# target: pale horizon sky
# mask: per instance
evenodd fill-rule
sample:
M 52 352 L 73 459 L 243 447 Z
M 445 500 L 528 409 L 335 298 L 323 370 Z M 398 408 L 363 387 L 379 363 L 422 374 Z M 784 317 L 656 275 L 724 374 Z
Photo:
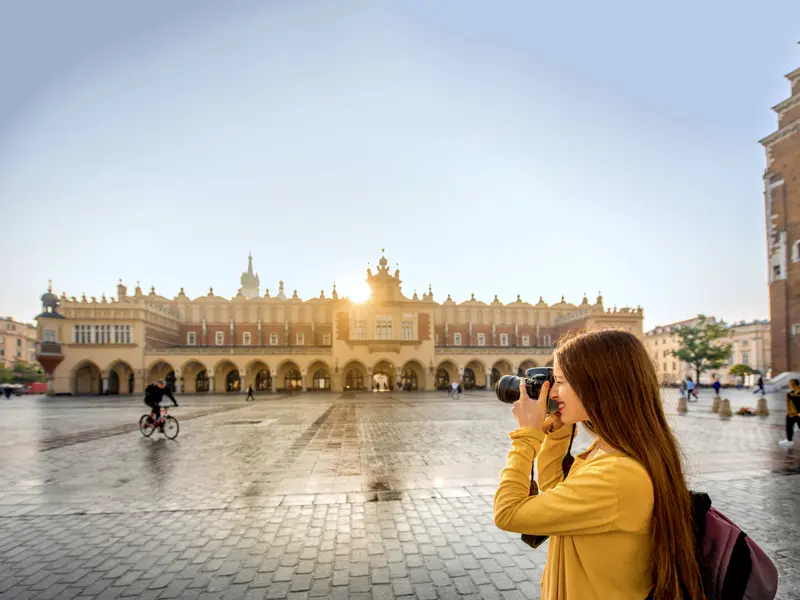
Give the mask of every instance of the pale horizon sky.
M 764 151 L 757 141 L 777 128 L 771 107 L 791 94 L 785 74 L 800 66 L 800 2 L 785 0 L 745 3 L 676 1 L 655 7 L 631 0 L 543 5 L 521 1 L 378 2 L 319 0 L 214 2 L 209 0 L 28 2 L 0 1 L 0 180 L 6 265 L 0 314 L 31 322 L 50 278 L 58 295 L 115 296 L 117 280 L 173 298 L 182 286 L 191 298 L 208 293 L 234 297 L 250 251 L 264 287 L 276 295 L 279 279 L 306 300 L 330 292 L 334 280 L 341 296 L 356 292 L 384 247 L 392 268 L 399 262 L 405 295 L 422 294 L 431 283 L 436 301 L 478 299 L 568 301 L 576 304 L 602 290 L 606 306 L 644 306 L 645 329 L 704 313 L 730 321 L 769 318 L 763 189 Z

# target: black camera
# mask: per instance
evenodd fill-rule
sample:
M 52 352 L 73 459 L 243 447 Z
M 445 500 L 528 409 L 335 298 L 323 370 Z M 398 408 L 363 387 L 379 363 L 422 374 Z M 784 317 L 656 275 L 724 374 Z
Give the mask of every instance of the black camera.
M 503 376 L 495 386 L 495 391 L 498 399 L 505 403 L 512 404 L 519 399 L 520 395 L 519 388 L 521 380 L 525 382 L 527 392 L 529 397 L 534 399 L 538 399 L 542 386 L 546 381 L 550 382 L 551 390 L 554 383 L 553 367 L 534 367 L 526 370 L 524 378 L 513 375 L 509 375 Z M 551 399 L 548 391 L 547 406 L 547 413 L 559 411 L 557 402 Z

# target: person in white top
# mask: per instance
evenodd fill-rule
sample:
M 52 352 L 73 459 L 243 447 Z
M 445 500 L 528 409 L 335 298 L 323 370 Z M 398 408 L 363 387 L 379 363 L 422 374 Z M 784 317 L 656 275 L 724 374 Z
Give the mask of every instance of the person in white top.
M 459 398 L 459 386 L 458 382 L 454 381 L 451 385 L 451 396 L 455 398 Z

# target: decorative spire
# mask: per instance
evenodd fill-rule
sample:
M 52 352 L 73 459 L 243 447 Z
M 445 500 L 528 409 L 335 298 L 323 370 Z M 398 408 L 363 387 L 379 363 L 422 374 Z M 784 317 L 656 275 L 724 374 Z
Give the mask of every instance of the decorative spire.
M 471 300 L 473 301 L 475 300 L 475 296 L 474 292 L 472 293 L 471 294 Z
M 214 296 L 213 287 L 210 287 L 209 290 L 208 296 Z
M 270 295 L 269 288 L 266 288 L 264 297 L 266 298 L 270 298 Z
M 103 291 L 101 298 L 101 302 L 103 303 L 107 303 L 107 299 L 105 294 Z
M 520 294 L 517 294 L 517 302 L 521 302 L 521 298 Z
M 413 294 L 412 300 L 419 300 L 418 295 L 416 289 Z
M 247 270 L 248 275 L 252 277 L 254 275 L 253 270 L 252 260 L 252 256 L 251 252 L 249 252 L 248 259 L 248 272 Z
M 52 293 L 52 279 L 48 280 L 48 292 L 51 293 Z
M 150 293 L 151 297 L 152 295 L 156 295 L 155 290 L 155 288 L 153 284 L 151 287 Z
M 333 285 L 332 298 L 334 299 L 338 299 L 338 293 L 336 289 L 336 283 L 334 280 Z
M 296 288 L 294 291 L 293 289 L 293 294 L 292 298 L 294 299 L 298 299 L 298 294 Z
M 320 299 L 324 299 L 325 298 L 324 293 L 324 289 L 322 289 L 320 293 Z

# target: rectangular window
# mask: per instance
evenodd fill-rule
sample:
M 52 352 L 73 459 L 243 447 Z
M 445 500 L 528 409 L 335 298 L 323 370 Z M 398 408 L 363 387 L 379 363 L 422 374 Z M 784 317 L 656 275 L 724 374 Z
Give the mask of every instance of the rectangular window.
M 188 332 L 187 335 L 187 345 L 191 346 L 195 346 L 196 344 L 196 332 Z
M 500 342 L 501 346 L 508 346 L 508 334 L 504 333 L 502 334 L 501 335 Z
M 413 329 L 413 322 L 409 321 L 402 321 L 402 340 L 414 340 Z
M 329 333 L 324 333 L 322 337 L 322 344 L 326 346 L 331 345 L 331 334 Z
M 455 333 L 454 336 L 454 345 L 459 346 L 461 345 L 461 333 Z
M 434 343 L 437 347 L 439 344 L 439 336 L 440 335 L 436 334 L 434 336 Z
M 250 345 L 251 343 L 251 333 L 249 332 L 244 332 L 243 335 L 243 345 Z
M 544 339 L 543 342 L 545 346 L 550 346 L 550 335 L 544 335 Z
M 296 345 L 300 346 L 304 345 L 304 333 L 300 332 L 299 331 L 296 335 Z
M 380 315 L 376 317 L 376 330 L 375 339 L 384 340 L 389 340 L 393 339 L 392 330 L 392 320 L 390 316 L 382 316 Z
M 16 343 L 16 344 L 19 348 L 21 345 L 21 339 L 17 338 Z
M 527 347 L 528 346 L 530 345 L 530 339 L 529 335 L 523 335 L 522 338 L 522 345 Z
M 271 333 L 270 336 L 270 345 L 278 345 L 278 334 L 276 333 Z
M 800 334 L 800 324 L 793 324 L 792 327 L 792 335 L 796 335 Z
M 478 346 L 485 346 L 485 334 L 483 333 L 479 333 L 478 336 Z
M 668 353 L 665 349 L 663 352 L 663 357 L 666 358 L 668 354 Z
M 44 332 L 44 341 L 47 342 L 51 342 L 55 343 L 57 341 L 56 336 L 56 330 L 50 329 L 45 329 Z
M 743 340 L 742 342 L 742 346 L 748 346 L 748 340 Z
M 221 332 L 216 332 L 215 337 L 215 341 L 216 345 L 220 346 L 224 344 L 224 332 L 219 331 Z
M 747 365 L 749 365 L 749 352 L 742 352 L 742 364 Z
M 663 363 L 663 371 L 666 372 L 667 368 L 667 363 L 665 363 L 667 362 Z
M 676 369 L 676 363 L 674 360 L 672 363 L 672 371 L 675 371 Z

